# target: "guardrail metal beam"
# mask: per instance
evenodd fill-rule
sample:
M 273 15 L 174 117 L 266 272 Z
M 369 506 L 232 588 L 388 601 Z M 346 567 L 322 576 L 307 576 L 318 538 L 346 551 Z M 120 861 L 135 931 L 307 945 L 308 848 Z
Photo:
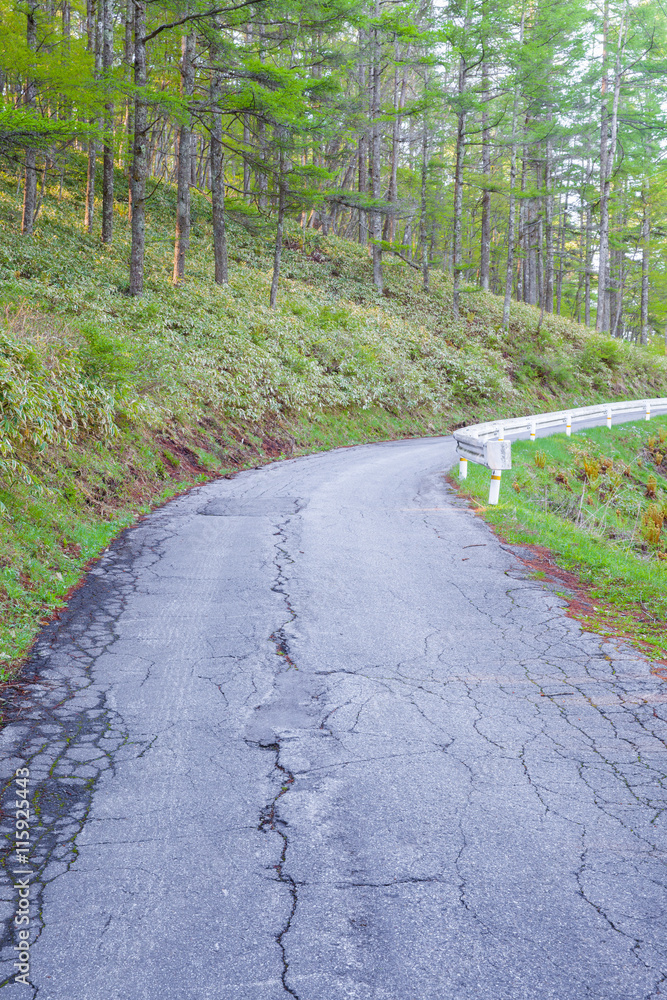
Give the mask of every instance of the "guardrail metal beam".
M 611 429 L 613 418 L 622 417 L 621 422 L 638 418 L 627 415 L 643 412 L 646 421 L 653 416 L 667 412 L 667 397 L 599 404 L 580 408 L 508 419 L 498 422 L 485 422 L 456 430 L 453 435 L 457 444 L 456 451 L 460 458 L 459 467 L 459 478 L 467 479 L 467 462 L 472 461 L 492 469 L 489 504 L 498 504 L 502 470 L 511 469 L 511 442 L 505 439 L 507 433 L 517 438 L 525 437 L 535 442 L 538 431 L 548 430 L 551 434 L 560 430 L 570 436 L 574 423 L 586 421 L 589 426 L 601 426 L 605 423 Z

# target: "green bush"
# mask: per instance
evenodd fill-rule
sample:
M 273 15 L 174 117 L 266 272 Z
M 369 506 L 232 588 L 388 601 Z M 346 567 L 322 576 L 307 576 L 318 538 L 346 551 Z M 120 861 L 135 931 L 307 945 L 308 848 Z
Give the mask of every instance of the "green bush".
M 103 386 L 90 381 L 76 353 L 40 352 L 33 346 L 18 342 L 6 333 L 0 333 L 0 478 L 6 482 L 17 476 L 30 483 L 33 478 L 25 462 L 32 453 L 43 453 L 49 445 L 68 445 L 84 432 L 93 432 L 104 437 L 111 437 L 115 432 L 113 395 Z
M 580 356 L 580 364 L 583 371 L 589 374 L 595 375 L 610 371 L 614 372 L 620 369 L 625 359 L 622 343 L 617 340 L 591 335 L 586 344 Z

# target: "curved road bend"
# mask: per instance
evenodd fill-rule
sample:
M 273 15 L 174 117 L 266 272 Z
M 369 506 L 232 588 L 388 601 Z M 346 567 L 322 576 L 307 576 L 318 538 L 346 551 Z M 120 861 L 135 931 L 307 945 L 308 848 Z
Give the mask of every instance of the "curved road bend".
M 359 447 L 276 464 L 202 487 L 150 516 L 118 541 L 92 572 L 61 623 L 42 634 L 36 655 L 40 680 L 24 719 L 1 734 L 5 773 L 27 760 L 37 795 L 33 929 L 40 935 L 31 950 L 30 985 L 6 984 L 6 1000 L 286 1000 L 644 1000 L 667 995 L 665 859 L 666 688 L 638 655 L 587 633 L 565 616 L 560 598 L 525 574 L 516 558 L 449 490 L 440 472 L 455 460 L 452 440 L 432 439 Z M 4 914 L 11 917 L 17 902 L 11 885 L 5 889 Z M 14 957 L 5 939 L 6 975 Z

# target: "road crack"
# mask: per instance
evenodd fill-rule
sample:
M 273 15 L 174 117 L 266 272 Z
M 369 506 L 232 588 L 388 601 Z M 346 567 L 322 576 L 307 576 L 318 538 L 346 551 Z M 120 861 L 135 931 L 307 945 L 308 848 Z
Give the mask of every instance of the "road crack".
M 286 822 L 280 818 L 278 806 L 280 799 L 288 792 L 295 781 L 295 775 L 280 762 L 280 741 L 269 744 L 260 744 L 262 748 L 275 754 L 274 769 L 278 774 L 281 783 L 279 790 L 272 800 L 264 807 L 260 815 L 259 830 L 265 833 L 269 832 L 277 834 L 281 838 L 282 842 L 279 860 L 273 867 L 277 874 L 277 880 L 288 888 L 291 904 L 287 918 L 275 938 L 281 953 L 282 965 L 281 981 L 285 992 L 298 1000 L 298 994 L 292 989 L 287 981 L 289 973 L 289 963 L 286 949 L 285 938 L 289 931 L 297 909 L 298 899 L 298 888 L 295 879 L 285 872 L 285 866 L 289 841 Z

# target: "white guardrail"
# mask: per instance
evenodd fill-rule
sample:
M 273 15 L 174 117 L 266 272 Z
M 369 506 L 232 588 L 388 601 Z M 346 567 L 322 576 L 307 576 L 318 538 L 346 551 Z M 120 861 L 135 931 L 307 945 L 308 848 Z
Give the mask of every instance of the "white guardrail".
M 459 456 L 459 479 L 467 479 L 467 462 L 471 461 L 491 468 L 491 481 L 488 501 L 490 505 L 498 504 L 502 471 L 511 469 L 511 442 L 508 438 L 536 440 L 536 436 L 545 436 L 563 431 L 569 436 L 575 423 L 580 423 L 583 427 L 612 426 L 612 422 L 622 423 L 643 418 L 649 420 L 654 416 L 667 412 L 667 398 L 647 399 L 600 404 L 579 408 L 471 425 L 454 431 L 453 435 L 457 445 L 456 451 Z

